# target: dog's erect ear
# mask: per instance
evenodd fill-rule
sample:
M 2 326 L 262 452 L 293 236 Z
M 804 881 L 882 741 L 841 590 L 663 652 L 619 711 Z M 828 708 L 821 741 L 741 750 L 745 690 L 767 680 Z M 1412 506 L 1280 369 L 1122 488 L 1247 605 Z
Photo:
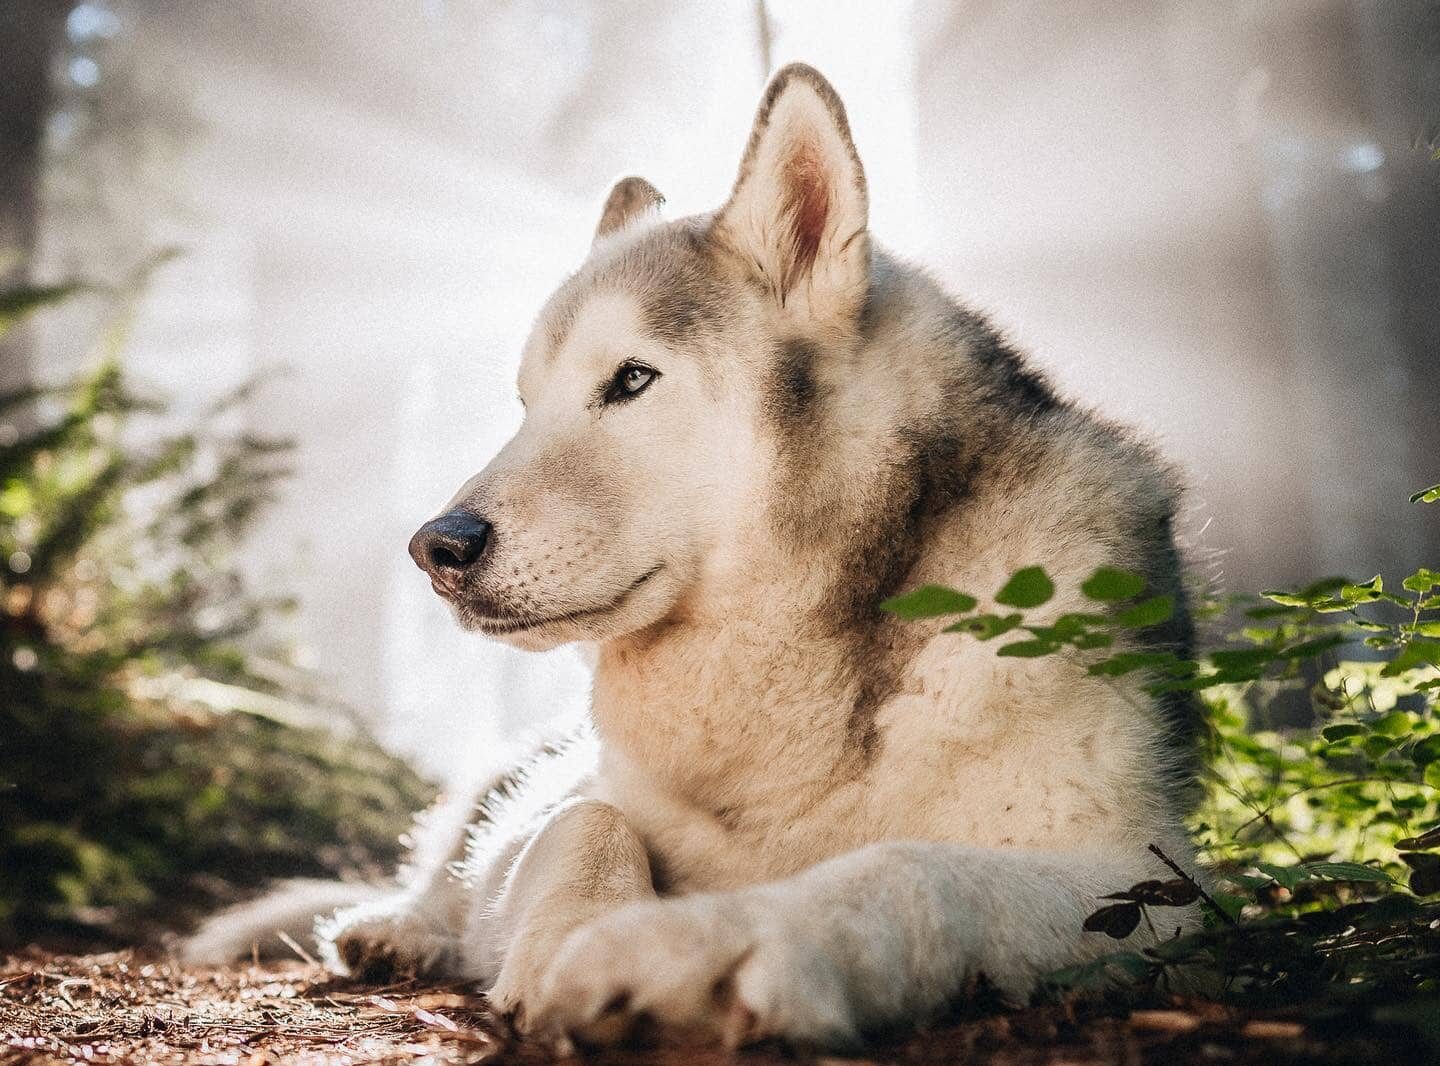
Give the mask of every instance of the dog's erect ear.
M 606 199 L 594 236 L 597 241 L 629 225 L 643 216 L 657 212 L 664 202 L 664 197 L 651 183 L 637 176 L 628 176 L 620 179 L 613 185 Z
M 799 63 L 786 66 L 774 76 L 764 95 L 731 197 L 716 219 L 715 235 L 767 283 L 779 303 L 794 314 L 817 318 L 858 313 L 868 284 L 867 186 L 842 103 L 829 82 L 815 69 Z

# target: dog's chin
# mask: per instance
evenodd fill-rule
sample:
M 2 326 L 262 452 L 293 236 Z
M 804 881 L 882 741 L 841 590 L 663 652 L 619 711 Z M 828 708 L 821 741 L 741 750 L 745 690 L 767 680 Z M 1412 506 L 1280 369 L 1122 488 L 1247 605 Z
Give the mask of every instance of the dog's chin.
M 561 605 L 542 611 L 510 611 L 488 599 L 478 603 L 462 598 L 450 602 L 461 628 L 525 651 L 544 651 L 570 643 L 603 641 L 624 636 L 652 624 L 665 610 L 661 573 L 664 568 L 658 565 L 637 578 L 619 594 L 596 604 Z

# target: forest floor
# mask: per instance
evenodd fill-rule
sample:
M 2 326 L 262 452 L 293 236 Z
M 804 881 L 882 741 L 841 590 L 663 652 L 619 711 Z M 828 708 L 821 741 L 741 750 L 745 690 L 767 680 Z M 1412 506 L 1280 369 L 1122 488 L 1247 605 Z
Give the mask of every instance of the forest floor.
M 160 955 L 126 952 L 92 955 L 57 955 L 33 949 L 0 961 L 0 1066 L 121 1063 L 142 1066 L 263 1066 L 274 1063 L 326 1066 L 423 1062 L 435 1066 L 468 1063 L 583 1063 L 595 1066 L 716 1066 L 723 1063 L 762 1066 L 799 1062 L 902 1064 L 981 1063 L 999 1066 L 1145 1066 L 1149 1064 L 1359 1064 L 1428 1062 L 1423 1045 L 1403 1029 L 1326 1030 L 1281 1012 L 1240 1012 L 1214 1004 L 1177 1001 L 1165 1008 L 1111 1014 L 1069 1005 L 984 1013 L 918 1033 L 879 1042 L 861 1059 L 839 1060 L 800 1055 L 777 1046 L 761 1046 L 736 1053 L 715 1049 L 656 1046 L 588 1053 L 557 1060 L 546 1047 L 513 1041 L 487 1010 L 483 998 L 459 987 L 367 986 L 334 977 L 301 961 L 210 969 L 182 968 Z

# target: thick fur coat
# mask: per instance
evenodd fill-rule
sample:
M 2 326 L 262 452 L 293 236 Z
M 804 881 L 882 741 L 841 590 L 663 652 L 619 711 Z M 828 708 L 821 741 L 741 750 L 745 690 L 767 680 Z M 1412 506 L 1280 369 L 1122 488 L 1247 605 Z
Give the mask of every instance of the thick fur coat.
M 769 1036 L 825 1045 L 851 1044 L 871 1028 L 930 1017 L 981 976 L 1009 996 L 1025 998 L 1045 972 L 1113 950 L 1114 942 L 1080 928 L 1101 895 L 1167 872 L 1146 849 L 1153 842 L 1186 866 L 1194 860 L 1181 821 L 1192 774 L 1194 722 L 1188 704 L 1156 702 L 1133 678 L 1095 679 L 1068 657 L 998 658 L 992 645 L 941 632 L 945 620 L 905 623 L 879 609 L 882 599 L 926 582 L 991 593 L 1021 566 L 1045 565 L 1059 590 L 1038 617 L 1088 609 L 1078 586 L 1101 565 L 1137 572 L 1183 608 L 1134 642 L 1187 653 L 1190 637 L 1173 529 L 1178 483 L 1149 446 L 1060 398 L 988 324 L 870 240 L 865 179 L 838 96 L 818 72 L 799 64 L 781 70 L 765 93 L 730 201 L 713 215 L 662 221 L 659 192 L 638 177 L 618 182 L 605 205 L 589 259 L 544 307 L 524 353 L 518 387 L 528 415 L 518 435 L 412 541 L 412 552 L 464 626 L 527 649 L 590 641 L 597 649 L 592 723 L 509 778 L 463 834 L 470 808 L 451 821 L 451 841 L 398 888 L 340 912 L 322 930 L 339 963 L 372 974 L 397 966 L 476 979 L 524 1030 L 614 1040 L 637 1017 L 738 1042 Z M 254 909 L 219 916 L 189 944 L 192 959 L 216 958 L 323 908 L 326 889 L 302 884 Z M 1173 911 L 1157 930 L 1166 937 L 1195 916 Z

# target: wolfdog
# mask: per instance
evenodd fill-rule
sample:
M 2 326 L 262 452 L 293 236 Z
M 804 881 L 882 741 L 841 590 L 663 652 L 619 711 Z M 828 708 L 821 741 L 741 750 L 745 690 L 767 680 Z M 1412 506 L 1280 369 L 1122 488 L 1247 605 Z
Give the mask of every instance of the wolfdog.
M 608 194 L 587 260 L 546 303 L 524 349 L 518 381 L 526 416 L 518 434 L 413 537 L 409 551 L 464 627 L 526 650 L 586 641 L 596 652 L 590 722 L 510 775 L 478 805 L 462 804 L 445 841 L 392 891 L 295 884 L 256 905 L 212 919 L 187 946 L 191 960 L 219 959 L 288 924 L 297 933 L 341 903 L 319 931 L 335 965 L 365 976 L 400 970 L 475 980 L 522 1031 L 593 1040 L 618 1039 L 634 1020 L 734 1044 L 771 1036 L 816 1046 L 851 1046 L 870 1030 L 931 1018 L 982 978 L 1003 996 L 1024 1000 L 1050 970 L 1101 956 L 1116 943 L 1081 926 L 1102 895 L 1167 872 L 1147 844 L 1188 865 L 1195 859 L 1181 821 L 1194 776 L 1195 721 L 1186 704 L 1152 698 L 1135 675 L 1098 679 L 1063 658 L 996 657 L 993 646 L 942 632 L 945 620 L 904 622 L 878 607 L 886 597 L 930 582 L 982 594 L 1028 564 L 1044 564 L 1059 591 L 1035 618 L 1087 609 L 1078 586 L 1102 565 L 1136 573 L 1180 606 L 1168 622 L 1137 632 L 1126 646 L 1187 652 L 1191 637 L 1174 534 L 1178 479 L 1146 444 L 1061 398 L 989 324 L 870 239 L 865 178 L 838 94 L 814 68 L 794 64 L 778 72 L 764 94 L 728 203 L 710 214 L 665 221 L 660 193 L 642 178 L 622 178 Z M 1198 920 L 1187 907 L 1131 938 L 1168 937 Z

